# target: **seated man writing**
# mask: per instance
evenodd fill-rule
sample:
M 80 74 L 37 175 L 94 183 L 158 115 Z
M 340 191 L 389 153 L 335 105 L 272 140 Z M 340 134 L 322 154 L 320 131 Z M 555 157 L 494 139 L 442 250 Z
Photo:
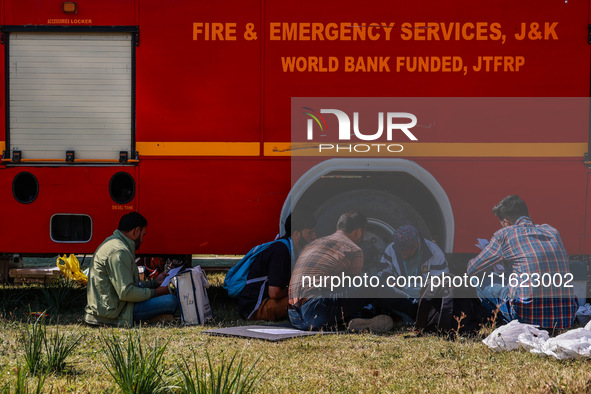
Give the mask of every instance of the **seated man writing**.
M 490 242 L 477 257 L 468 263 L 468 274 L 479 276 L 484 272 L 491 272 L 498 263 L 505 267 L 505 273 L 495 281 L 488 279 L 495 274 L 487 275 L 482 288 L 477 290 L 484 306 L 493 311 L 498 307 L 502 317 L 506 322 L 516 319 L 523 323 L 538 325 L 545 329 L 567 328 L 572 325 L 577 307 L 572 288 L 557 286 L 542 281 L 544 275 L 553 279 L 557 275 L 563 276 L 569 272 L 568 257 L 559 234 L 555 228 L 547 224 L 537 225 L 532 222 L 525 203 L 518 195 L 510 195 L 497 204 L 493 209 L 493 214 L 497 216 L 502 226 L 493 236 Z M 516 280 L 509 281 L 510 276 Z
M 143 216 L 136 212 L 130 212 L 121 218 L 117 230 L 100 245 L 94 254 L 88 275 L 87 296 L 87 305 L 85 309 L 85 320 L 88 324 L 99 325 L 117 325 L 132 326 L 133 322 L 159 317 L 171 319 L 178 305 L 176 297 L 170 294 L 168 288 L 159 286 L 167 275 L 162 274 L 152 281 L 140 282 L 138 269 L 135 263 L 135 251 L 141 244 L 146 233 L 147 221 Z
M 363 241 L 367 225 L 367 219 L 361 212 L 352 211 L 341 214 L 336 227 L 336 232 L 311 242 L 302 252 L 296 263 L 290 283 L 289 292 L 289 320 L 296 328 L 304 330 L 316 330 L 324 328 L 336 328 L 350 320 L 349 329 L 359 331 L 368 328 L 377 331 L 386 331 L 392 328 L 393 324 L 391 317 L 383 315 L 377 316 L 372 319 L 350 319 L 359 315 L 364 300 L 355 299 L 355 289 L 351 288 L 330 289 L 331 277 L 355 276 L 360 274 L 363 265 L 364 253 L 358 245 Z M 324 282 L 327 277 L 329 282 Z
M 292 263 L 297 257 L 305 245 L 316 238 L 315 232 L 316 220 L 311 214 L 301 213 L 295 213 L 287 217 L 284 228 L 286 235 L 275 242 L 256 256 L 250 267 L 247 279 L 252 281 L 248 281 L 244 288 L 238 296 L 239 308 L 240 315 L 245 319 L 274 321 L 286 319 L 288 314 L 287 308 L 288 304 L 288 287 L 291 275 Z M 255 278 L 267 278 L 267 281 L 254 281 Z M 281 240 L 285 241 L 290 245 L 289 249 Z

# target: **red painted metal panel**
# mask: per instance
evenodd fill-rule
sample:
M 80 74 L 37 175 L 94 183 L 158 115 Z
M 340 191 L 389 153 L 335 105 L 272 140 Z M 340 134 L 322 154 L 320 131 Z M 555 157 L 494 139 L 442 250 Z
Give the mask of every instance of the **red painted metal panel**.
M 349 26 L 358 23 L 394 23 L 390 41 L 298 41 L 268 40 L 265 50 L 265 98 L 265 121 L 265 140 L 285 140 L 289 116 L 289 101 L 291 97 L 587 97 L 589 93 L 589 47 L 587 43 L 588 2 L 514 2 L 505 0 L 492 2 L 454 2 L 421 1 L 400 3 L 387 1 L 373 2 L 371 7 L 347 7 L 330 2 L 302 1 L 287 14 L 282 2 L 268 2 L 265 17 L 266 35 L 270 36 L 270 23 L 344 23 Z M 409 72 L 405 68 L 397 69 L 397 57 L 438 57 L 459 55 L 468 69 L 466 75 L 462 72 Z M 282 58 L 315 57 L 323 59 L 326 66 L 329 57 L 339 58 L 339 69 L 334 72 L 284 72 Z M 478 66 L 478 58 L 488 56 L 523 56 L 526 62 L 518 72 L 474 72 L 473 67 Z M 343 61 L 345 56 L 358 57 L 389 57 L 390 72 L 345 72 Z M 444 40 L 442 28 L 454 29 L 478 22 L 485 23 L 486 40 L 456 40 L 453 32 L 450 40 Z M 516 39 L 515 35 L 521 36 L 522 25 L 529 29 L 532 23 L 537 23 L 544 32 L 541 40 Z M 439 39 L 423 40 L 403 40 L 411 34 L 427 38 L 428 22 L 437 23 Z M 493 23 L 499 23 L 506 40 L 492 40 L 498 36 L 491 28 Z M 537 140 L 533 132 L 524 131 L 524 135 Z M 412 23 L 412 29 L 403 29 L 403 23 Z M 553 23 L 555 29 L 557 40 L 552 33 Z
M 5 73 L 4 69 L 5 61 L 5 53 L 3 44 L 0 48 L 0 141 L 5 141 L 5 124 L 6 104 L 5 100 L 6 96 L 5 93 L 6 89 L 5 82 Z M 0 24 L 2 20 L 3 16 L 4 15 L 0 15 Z M 5 4 L 0 4 L 0 11 L 4 5 Z
M 138 208 L 137 197 L 127 204 L 117 204 L 111 198 L 109 192 L 109 181 L 114 174 L 121 171 L 128 172 L 137 180 L 137 168 L 128 166 L 90 167 L 67 166 L 63 167 L 27 167 L 4 168 L 0 172 L 0 181 L 2 185 L 0 196 L 0 203 L 3 219 L 2 250 L 8 252 L 43 253 L 91 253 L 116 227 L 122 214 Z M 50 217 L 57 213 L 90 215 L 93 223 L 93 233 L 91 241 L 86 243 L 56 243 L 50 239 Z M 30 172 L 36 177 L 39 184 L 39 192 L 37 198 L 29 204 L 21 204 L 13 197 L 12 186 L 14 177 L 22 171 Z
M 232 141 L 237 142 L 258 141 L 260 137 L 260 91 L 261 87 L 260 70 L 260 39 L 248 41 L 243 39 L 246 25 L 250 23 L 260 26 L 260 6 L 256 0 L 234 2 L 231 6 L 225 2 L 175 1 L 162 6 L 150 1 L 142 4 L 140 15 L 140 45 L 137 50 L 137 140 L 154 141 Z M 194 22 L 200 24 L 195 41 L 193 29 Z M 213 30 L 221 27 L 224 32 L 214 36 Z
M 140 202 L 141 211 L 149 221 L 149 233 L 142 248 L 142 253 L 245 253 L 255 244 L 274 238 L 278 231 L 278 222 L 281 208 L 289 190 L 289 160 L 227 159 L 187 159 L 171 160 L 143 159 L 140 170 Z
M 136 49 L 137 141 L 290 142 L 290 97 L 585 97 L 589 96 L 590 50 L 587 42 L 588 4 L 580 2 L 458 2 L 451 4 L 438 1 L 404 2 L 378 1 L 371 4 L 304 0 L 297 3 L 246 1 L 225 2 L 129 0 L 77 0 L 78 14 L 67 16 L 61 11 L 62 1 L 0 0 L 3 25 L 49 25 L 51 20 L 68 19 L 67 25 L 80 24 L 73 19 L 90 20 L 92 25 L 140 25 L 140 44 Z M 91 252 L 115 227 L 122 212 L 107 193 L 110 176 L 123 169 L 132 173 L 138 183 L 135 201 L 125 205 L 141 211 L 151 222 L 142 253 L 244 253 L 253 245 L 272 238 L 276 234 L 279 213 L 290 188 L 290 158 L 183 158 L 143 156 L 136 167 L 65 166 L 61 167 L 0 167 L 0 206 L 5 230 L 0 238 L 0 251 L 38 253 Z M 528 203 L 534 221 L 558 227 L 570 253 L 591 252 L 580 239 L 585 232 L 587 199 L 587 170 L 581 159 L 415 159 L 439 181 L 450 198 L 455 218 L 455 252 L 475 252 L 475 237 L 489 237 L 499 226 L 490 209 L 506 194 L 519 193 Z M 298 41 L 272 40 L 272 23 L 394 23 L 390 40 L 366 41 Z M 58 212 L 85 213 L 94 219 L 93 241 L 85 244 L 56 244 L 49 239 L 49 217 Z M 503 134 L 478 139 L 470 136 L 469 142 L 587 142 L 588 114 L 584 112 L 579 122 L 581 127 L 560 131 L 559 137 L 539 136 L 535 130 L 523 130 L 519 136 Z M 461 56 L 469 70 L 465 72 L 414 72 L 396 69 L 397 57 L 426 57 Z M 315 57 L 328 62 L 330 57 L 340 58 L 341 68 L 334 72 L 285 72 L 281 57 Z M 11 186 L 14 175 L 25 169 L 35 174 L 40 184 L 39 198 L 32 204 L 20 204 L 12 197 Z M 431 22 L 441 29 L 456 29 L 480 23 L 488 40 L 459 39 L 403 40 L 403 36 L 428 37 Z M 480 56 L 524 57 L 526 62 L 519 72 L 504 71 L 475 72 Z M 349 72 L 344 70 L 344 57 L 390 57 L 390 72 Z M 522 27 L 531 28 L 535 22 L 546 27 L 546 40 L 519 39 Z M 4 140 L 4 94 L 0 96 L 0 141 Z M 446 135 L 436 141 L 465 142 L 467 135 Z M 4 50 L 0 53 L 0 89 L 4 92 Z M 203 38 L 207 27 L 212 38 L 214 26 L 223 28 L 215 40 Z M 499 23 L 507 41 L 498 40 L 492 23 Z M 251 22 L 258 39 L 246 40 L 244 35 Z
M 289 161 L 280 159 L 272 163 L 255 160 L 147 160 L 142 162 L 137 179 L 138 194 L 133 202 L 124 206 L 140 209 L 150 222 L 149 234 L 142 248 L 143 253 L 243 253 L 254 243 L 272 238 L 277 233 L 277 219 L 289 187 Z M 577 160 L 555 160 L 550 163 L 540 160 L 475 160 L 471 159 L 421 160 L 416 161 L 431 173 L 448 193 L 454 214 L 456 230 L 454 252 L 476 252 L 473 245 L 476 237 L 489 238 L 500 226 L 491 212 L 492 207 L 507 194 L 519 194 L 528 202 L 534 222 L 553 224 L 561 233 L 567 249 L 573 254 L 578 253 L 580 236 L 584 233 L 585 218 L 581 209 L 585 204 L 585 184 L 573 184 L 567 174 L 580 175 L 586 171 Z M 4 240 L 10 240 L 11 251 L 50 252 L 76 251 L 89 253 L 115 228 L 119 218 L 125 211 L 112 209 L 115 205 L 108 193 L 108 183 L 116 168 L 28 168 L 40 181 L 39 198 L 32 204 L 19 204 L 12 196 L 10 189 L 6 187 L 1 200 L 9 233 L 5 233 Z M 93 217 L 94 233 L 92 243 L 57 245 L 49 240 L 49 218 L 56 213 L 83 213 Z M 2 170 L 2 183 L 8 183 L 6 178 L 16 175 L 21 169 Z
M 454 252 L 478 252 L 475 246 L 476 238 L 490 238 L 495 231 L 501 228 L 497 218 L 492 213 L 492 207 L 507 195 L 518 194 L 526 201 L 531 216 L 535 223 L 547 223 L 558 229 L 570 254 L 577 254 L 579 249 L 579 239 L 585 230 L 585 213 L 586 185 L 584 181 L 587 170 L 580 160 L 556 159 L 552 160 L 528 159 L 452 159 L 448 160 L 417 160 L 417 162 L 431 173 L 447 192 L 454 212 L 455 228 Z
M 127 25 L 132 26 L 137 24 L 136 15 L 136 0 L 103 0 L 99 1 L 87 0 L 75 0 L 77 13 L 63 13 L 63 0 L 5 0 L 3 4 L 5 11 L 4 25 L 48 25 L 87 26 L 91 25 L 102 26 L 123 26 Z
M 476 238 L 489 239 L 500 227 L 499 221 L 492 213 L 492 209 L 502 198 L 512 194 L 518 194 L 526 201 L 531 216 L 535 223 L 547 223 L 557 228 L 569 253 L 580 254 L 580 237 L 585 233 L 586 175 L 588 170 L 579 159 L 499 158 L 419 158 L 407 157 L 429 172 L 438 182 L 448 195 L 453 212 L 455 229 L 453 251 L 460 253 L 477 253 Z M 302 169 L 310 168 L 319 161 L 305 159 L 309 164 L 297 166 Z M 296 179 L 303 174 L 294 173 Z

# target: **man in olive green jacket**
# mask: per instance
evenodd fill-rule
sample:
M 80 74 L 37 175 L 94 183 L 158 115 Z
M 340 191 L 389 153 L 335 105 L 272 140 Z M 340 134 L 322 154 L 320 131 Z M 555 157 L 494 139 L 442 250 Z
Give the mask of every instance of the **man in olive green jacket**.
M 117 230 L 101 244 L 94 254 L 88 277 L 87 294 L 87 305 L 85 309 L 85 321 L 90 324 L 101 325 L 119 325 L 132 326 L 134 321 L 148 320 L 159 315 L 170 315 L 174 313 L 178 304 L 176 298 L 170 294 L 167 287 L 160 286 L 167 274 L 161 274 L 155 280 L 140 282 L 138 269 L 135 263 L 135 251 L 142 242 L 146 232 L 147 222 L 143 216 L 136 212 L 132 212 L 122 216 Z

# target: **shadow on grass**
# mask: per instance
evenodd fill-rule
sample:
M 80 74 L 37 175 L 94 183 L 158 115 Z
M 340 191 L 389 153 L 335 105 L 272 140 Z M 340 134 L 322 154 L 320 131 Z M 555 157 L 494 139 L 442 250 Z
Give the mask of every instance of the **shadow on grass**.
M 64 281 L 55 284 L 39 285 L 24 285 L 20 286 L 10 285 L 4 285 L 0 286 L 0 316 L 8 320 L 22 322 L 26 322 L 30 320 L 32 316 L 37 316 L 43 312 L 47 314 L 48 321 L 54 322 L 59 318 L 60 324 L 76 324 L 80 323 L 86 301 L 86 289 Z
M 31 312 L 44 312 L 48 314 L 47 322 L 51 324 L 58 322 L 63 325 L 83 323 L 84 308 L 86 304 L 86 288 L 74 285 L 70 282 L 47 285 L 34 285 L 22 286 L 6 285 L 0 286 L 0 317 L 8 321 L 21 322 L 27 322 L 31 320 Z M 208 290 L 208 294 L 214 318 L 204 327 L 208 329 L 243 326 L 248 325 L 285 325 L 290 323 L 287 319 L 275 322 L 255 320 L 245 320 L 239 315 L 237 299 L 231 298 L 223 287 L 223 277 L 217 278 L 221 274 L 216 274 L 214 280 L 209 279 L 212 284 Z M 387 336 L 398 333 L 407 334 L 410 338 L 415 336 L 410 328 L 401 322 L 396 321 L 393 330 L 386 333 L 374 333 L 379 336 Z M 161 324 L 162 327 L 180 325 L 178 321 L 174 323 Z

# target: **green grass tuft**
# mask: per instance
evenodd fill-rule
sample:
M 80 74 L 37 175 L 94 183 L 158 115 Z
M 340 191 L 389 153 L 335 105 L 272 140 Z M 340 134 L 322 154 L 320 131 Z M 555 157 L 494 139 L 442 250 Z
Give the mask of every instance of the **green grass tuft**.
M 160 363 L 162 377 L 154 380 L 162 382 L 160 391 L 191 392 L 190 384 L 183 383 L 183 368 L 198 391 L 196 375 L 219 382 L 222 361 L 226 370 L 236 352 L 227 381 L 229 385 L 235 375 L 235 369 L 243 359 L 243 379 L 252 367 L 251 376 L 264 376 L 252 386 L 255 392 L 557 392 L 591 392 L 590 359 L 562 360 L 532 354 L 524 350 L 505 352 L 493 352 L 481 342 L 482 337 L 461 336 L 452 342 L 436 335 L 416 335 L 401 325 L 388 334 L 341 334 L 312 336 L 271 343 L 259 340 L 205 335 L 205 329 L 262 323 L 240 319 L 235 299 L 230 299 L 220 286 L 208 289 L 215 320 L 205 326 L 145 325 L 141 327 L 142 340 L 139 346 L 136 337 L 132 342 L 137 353 L 142 349 L 144 360 L 153 349 L 147 344 L 166 343 Z M 0 286 L 0 330 L 0 393 L 34 392 L 40 378 L 45 387 L 39 391 L 61 393 L 104 393 L 121 391 L 110 373 L 109 353 L 103 337 L 117 338 L 123 359 L 127 354 L 130 335 L 137 335 L 139 330 L 113 327 L 99 328 L 83 325 L 83 304 L 59 314 L 59 332 L 83 336 L 67 360 L 76 368 L 70 373 L 38 374 L 34 379 L 27 375 L 23 331 L 32 329 L 33 322 L 26 312 L 43 310 L 40 300 L 41 289 L 37 284 L 28 287 Z M 483 327 L 485 337 L 494 328 L 495 320 Z M 41 359 L 45 358 L 45 345 L 41 342 Z M 48 333 L 58 325 L 48 322 Z M 20 383 L 18 383 L 18 365 L 22 365 Z M 15 303 L 23 294 L 22 303 L 15 309 Z M 211 383 L 208 379 L 206 384 L 209 391 Z M 172 371 L 178 372 L 173 381 Z
M 241 356 L 237 365 L 233 367 L 238 353 L 234 353 L 229 362 L 223 357 L 218 366 L 214 368 L 209 352 L 206 350 L 207 366 L 199 368 L 195 353 L 193 353 L 193 361 L 194 369 L 192 369 L 186 359 L 183 356 L 183 364 L 181 368 L 182 379 L 181 380 L 181 392 L 188 394 L 200 394 L 213 393 L 220 394 L 243 393 L 250 393 L 256 390 L 261 377 L 261 373 L 254 370 L 261 356 L 248 368 L 243 364 L 243 359 Z
M 49 337 L 45 329 L 45 335 L 44 346 L 46 354 L 45 361 L 45 370 L 49 372 L 55 372 L 57 373 L 65 371 L 67 367 L 66 359 L 74 350 L 79 344 L 84 335 L 77 335 L 73 333 L 60 335 L 59 330 L 59 326 L 56 326 L 53 336 Z
M 43 319 L 39 318 L 32 324 L 27 325 L 24 330 L 21 331 L 21 337 L 23 342 L 25 354 L 24 356 L 25 360 L 25 365 L 28 371 L 32 374 L 40 373 L 43 369 L 43 346 L 45 339 L 45 328 L 43 324 Z
M 114 334 L 109 337 L 103 337 L 107 359 L 105 363 L 109 373 L 113 378 L 123 393 L 146 394 L 163 392 L 169 389 L 166 379 L 170 376 L 169 372 L 165 370 L 164 355 L 168 342 L 159 347 L 156 340 L 153 347 L 148 347 L 147 352 L 141 342 L 141 332 L 128 331 L 126 345 L 121 345 L 118 339 Z
M 12 392 L 15 394 L 27 394 L 31 393 L 40 394 L 42 391 L 47 375 L 42 375 L 38 376 L 37 380 L 37 384 L 34 390 L 30 390 L 28 383 L 26 371 L 19 364 L 16 369 L 16 379 L 14 389 Z M 11 392 L 10 388 L 11 388 L 10 382 L 7 382 L 4 386 L 0 387 L 0 394 L 10 394 Z
M 21 338 L 24 346 L 25 354 L 24 356 L 26 368 L 31 374 L 38 375 L 49 372 L 58 373 L 65 371 L 67 367 L 66 359 L 74 350 L 80 342 L 83 336 L 82 334 L 78 335 L 72 333 L 60 335 L 59 330 L 59 326 L 56 326 L 53 335 L 48 334 L 44 318 L 40 317 L 32 324 L 29 323 L 21 332 Z

